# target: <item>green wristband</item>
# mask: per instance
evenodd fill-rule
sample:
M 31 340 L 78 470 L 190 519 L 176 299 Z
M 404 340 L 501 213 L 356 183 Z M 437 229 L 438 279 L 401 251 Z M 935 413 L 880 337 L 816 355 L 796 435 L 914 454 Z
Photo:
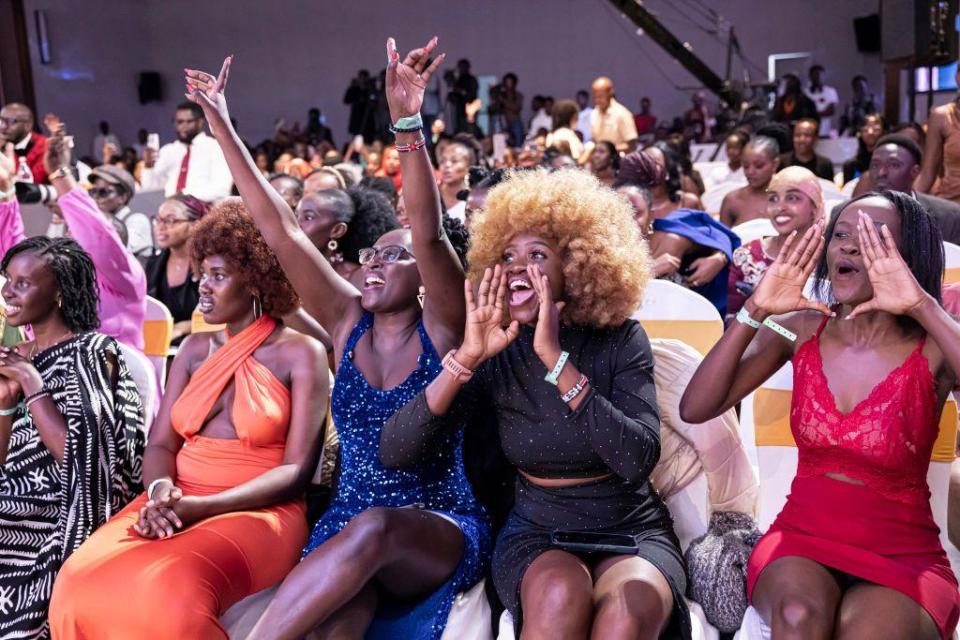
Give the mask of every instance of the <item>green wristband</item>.
M 792 342 L 796 341 L 797 335 L 768 317 L 761 323 L 765 326 L 771 329 L 788 340 Z
M 390 127 L 393 132 L 413 132 L 423 128 L 423 121 L 420 113 L 419 112 L 413 115 L 400 118 Z
M 544 379 L 552 385 L 557 386 L 559 381 L 559 377 L 569 357 L 569 353 L 565 351 L 562 351 L 558 360 L 552 371 L 547 374 Z

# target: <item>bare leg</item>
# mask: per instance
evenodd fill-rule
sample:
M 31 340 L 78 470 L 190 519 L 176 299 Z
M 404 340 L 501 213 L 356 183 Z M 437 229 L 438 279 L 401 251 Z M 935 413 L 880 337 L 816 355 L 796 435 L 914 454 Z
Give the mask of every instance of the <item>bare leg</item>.
M 753 604 L 762 618 L 771 628 L 773 637 L 778 639 L 827 640 L 833 637 L 834 623 L 842 594 L 835 578 L 827 568 L 812 560 L 791 556 L 776 560 L 763 569 L 753 591 Z
M 585 640 L 589 633 L 593 607 L 593 582 L 590 571 L 584 562 L 575 555 L 560 550 L 550 550 L 537 557 L 526 571 L 521 582 L 521 604 L 523 615 L 523 622 L 520 640 Z
M 656 640 L 669 621 L 674 605 L 673 591 L 665 576 L 650 562 L 640 557 L 620 555 L 607 558 L 597 563 L 594 572 L 596 579 L 594 587 L 594 599 L 596 610 L 592 628 L 591 638 L 595 640 L 627 639 L 646 640 Z
M 368 583 L 351 601 L 344 605 L 313 632 L 307 636 L 307 640 L 362 640 L 377 610 L 377 589 L 372 583 Z
M 908 596 L 892 589 L 871 583 L 864 582 L 855 585 L 848 589 L 841 600 L 838 624 L 837 638 L 844 640 L 851 640 L 883 638 L 887 640 L 934 640 L 939 638 L 939 630 L 933 620 L 923 608 Z
M 247 640 L 295 640 L 327 620 L 355 597 L 374 578 L 389 593 L 405 599 L 423 597 L 440 587 L 455 572 L 463 553 L 463 535 L 454 524 L 438 516 L 421 510 L 402 508 L 372 508 L 355 517 L 342 531 L 308 555 L 286 578 L 274 598 L 249 635 Z

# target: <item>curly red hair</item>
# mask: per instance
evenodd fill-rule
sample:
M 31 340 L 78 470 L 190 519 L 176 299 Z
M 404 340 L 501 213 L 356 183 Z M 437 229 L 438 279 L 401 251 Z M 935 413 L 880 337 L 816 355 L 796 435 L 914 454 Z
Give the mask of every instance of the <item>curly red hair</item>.
M 300 304 L 299 298 L 283 271 L 275 254 L 266 243 L 240 198 L 227 198 L 214 205 L 211 211 L 195 224 L 191 238 L 190 251 L 195 270 L 199 271 L 199 265 L 207 257 L 215 255 L 222 257 L 238 274 L 250 289 L 259 293 L 264 312 L 274 317 L 280 317 L 296 309 Z

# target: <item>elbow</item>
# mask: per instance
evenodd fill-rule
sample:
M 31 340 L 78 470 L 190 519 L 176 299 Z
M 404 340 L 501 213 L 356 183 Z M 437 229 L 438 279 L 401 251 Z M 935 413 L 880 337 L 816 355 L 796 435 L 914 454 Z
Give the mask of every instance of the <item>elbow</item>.
M 684 422 L 692 424 L 699 424 L 711 419 L 715 416 L 709 407 L 702 406 L 702 402 L 692 399 L 689 393 L 690 387 L 688 389 L 681 398 L 679 409 L 680 417 Z
M 627 481 L 633 483 L 640 483 L 648 480 L 659 461 L 661 453 L 661 449 L 659 438 L 651 439 L 648 445 L 642 453 L 636 465 L 629 468 L 622 469 L 618 474 Z

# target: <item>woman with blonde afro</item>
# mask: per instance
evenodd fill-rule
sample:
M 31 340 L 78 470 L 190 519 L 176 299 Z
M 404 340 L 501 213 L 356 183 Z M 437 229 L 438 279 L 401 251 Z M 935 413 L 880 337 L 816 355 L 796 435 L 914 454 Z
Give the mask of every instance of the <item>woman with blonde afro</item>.
M 659 428 L 650 344 L 641 326 L 629 317 L 639 305 L 650 267 L 646 243 L 642 242 L 629 204 L 594 178 L 577 170 L 534 171 L 515 174 L 489 192 L 484 214 L 474 222 L 465 293 L 468 311 L 463 342 L 447 354 L 441 374 L 385 424 L 379 455 L 386 466 L 413 466 L 429 450 L 427 443 L 440 432 L 455 429 L 471 416 L 496 417 L 502 451 L 518 472 L 513 507 L 497 539 L 493 561 L 493 584 L 524 638 L 655 638 L 669 628 L 672 634 L 689 638 L 690 622 L 683 596 L 686 586 L 684 565 L 669 513 L 648 479 L 660 455 Z

